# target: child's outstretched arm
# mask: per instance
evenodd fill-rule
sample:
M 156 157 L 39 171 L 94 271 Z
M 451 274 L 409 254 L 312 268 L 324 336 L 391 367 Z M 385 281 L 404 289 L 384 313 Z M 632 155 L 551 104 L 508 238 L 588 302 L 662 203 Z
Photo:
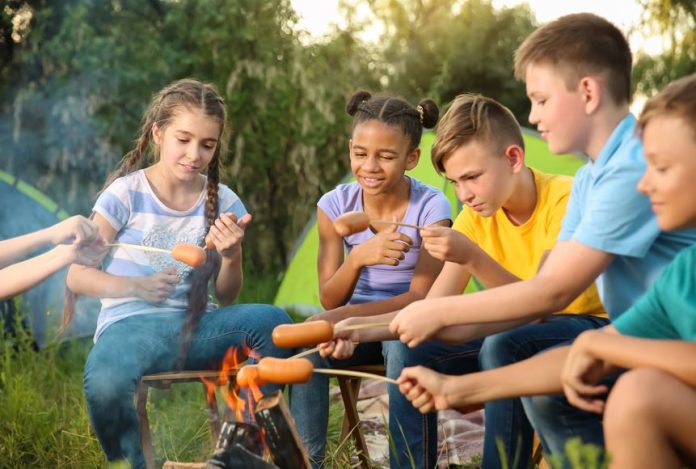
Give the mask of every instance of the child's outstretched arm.
M 51 226 L 28 234 L 5 240 L 0 241 L 0 267 L 6 266 L 18 259 L 25 257 L 38 249 L 48 245 L 89 243 L 98 240 L 99 234 L 97 225 L 81 215 L 76 215 Z
M 46 278 L 69 264 L 76 263 L 87 265 L 98 265 L 108 250 L 98 231 L 97 226 L 89 220 L 81 216 L 74 216 L 48 228 L 32 233 L 0 242 L 0 254 L 2 265 L 6 265 L 13 260 L 23 257 L 41 247 L 50 244 L 60 244 L 51 250 L 33 258 L 4 268 L 0 272 L 0 299 L 8 298 L 19 294 L 31 288 Z
M 406 307 L 397 315 L 390 326 L 390 330 L 411 347 L 415 347 L 444 327 L 458 325 L 536 319 L 566 308 L 582 291 L 588 288 L 613 259 L 613 255 L 583 245 L 573 240 L 557 243 L 534 278 L 467 295 L 462 295 L 417 301 Z
M 336 233 L 332 222 L 322 209 L 318 208 L 317 215 L 319 238 L 318 269 L 320 296 L 321 305 L 328 309 L 333 309 L 343 305 L 350 299 L 360 275 L 362 269 L 367 266 L 380 264 L 391 265 L 397 265 L 413 242 L 409 237 L 402 233 L 394 231 L 396 227 L 389 231 L 381 232 L 377 234 L 365 243 L 355 246 L 344 260 L 343 238 Z M 398 308 L 385 309 L 380 312 L 388 312 Z
M 574 342 L 564 366 L 562 374 L 563 387 L 567 398 L 575 406 L 591 412 L 601 413 L 604 408 L 604 400 L 596 397 L 607 392 L 606 387 L 596 384 L 606 373 L 617 368 L 652 368 L 667 372 L 688 385 L 696 388 L 696 362 L 690 357 L 696 357 L 696 343 L 679 340 L 661 340 L 637 338 L 621 335 L 612 325 L 599 330 L 585 331 Z
M 136 297 L 152 303 L 159 303 L 164 301 L 173 291 L 179 279 L 174 268 L 168 268 L 149 276 L 128 277 L 111 275 L 93 267 L 71 265 L 66 278 L 66 283 L 69 289 L 78 294 L 103 298 L 113 298 Z M 95 213 L 94 220 L 102 237 L 107 243 L 111 243 L 115 239 L 116 231 L 102 215 Z
M 423 413 L 451 408 L 458 409 L 465 409 L 470 406 L 494 400 L 524 396 L 559 393 L 562 389 L 560 375 L 569 347 L 560 347 L 540 354 L 521 362 L 487 371 L 456 376 L 442 374 L 421 366 L 404 369 L 398 379 L 401 392 Z

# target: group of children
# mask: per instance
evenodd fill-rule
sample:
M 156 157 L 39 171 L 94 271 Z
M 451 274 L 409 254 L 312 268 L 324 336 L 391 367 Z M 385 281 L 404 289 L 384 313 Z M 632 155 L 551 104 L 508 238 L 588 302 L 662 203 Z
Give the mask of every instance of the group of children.
M 381 362 L 400 385 L 389 387 L 390 466 L 433 468 L 437 463 L 436 410 L 486 404 L 483 467 L 528 467 L 535 431 L 548 453 L 563 455 L 565 441 L 574 436 L 607 448 L 613 468 L 681 467 L 695 462 L 696 370 L 688 357 L 696 354 L 696 246 L 696 185 L 696 75 L 677 80 L 647 103 L 638 121 L 629 111 L 632 57 L 625 37 L 614 25 L 592 14 L 574 14 L 557 19 L 533 32 L 515 53 L 515 74 L 525 82 L 531 105 L 530 119 L 555 153 L 580 152 L 590 158 L 573 179 L 526 167 L 524 142 L 519 125 L 507 107 L 487 97 L 465 94 L 456 98 L 440 121 L 438 107 L 428 99 L 414 107 L 401 99 L 356 92 L 346 107 L 353 120 L 349 146 L 351 170 L 357 181 L 339 186 L 318 201 L 320 299 L 327 311 L 311 317 L 345 325 L 373 323 L 377 326 L 342 332 L 309 358 L 322 368 Z M 128 153 L 97 199 L 92 220 L 77 216 L 46 230 L 0 243 L 0 252 L 21 256 L 47 243 L 58 244 L 51 252 L 0 270 L 1 298 L 14 295 L 70 263 L 67 284 L 73 292 L 103 298 L 94 344 L 85 368 L 85 387 L 91 422 L 109 461 L 127 459 L 133 467 L 144 467 L 133 396 L 141 375 L 174 369 L 215 369 L 230 346 L 257 356 L 287 357 L 294 352 L 275 348 L 269 337 L 274 326 L 291 321 L 283 311 L 269 305 L 231 305 L 242 286 L 242 239 L 251 217 L 239 197 L 219 180 L 220 157 L 226 139 L 224 102 L 210 85 L 183 79 L 157 93 L 146 113 L 136 147 Z M 323 462 L 328 420 L 328 380 L 322 375 L 290 389 L 291 410 L 316 468 Z M 441 193 L 404 174 L 418 163 L 422 130 L 437 124 L 432 163 L 454 186 L 464 208 L 451 225 L 449 204 Z M 195 271 L 163 254 L 108 247 L 110 243 L 129 243 L 167 249 L 181 242 L 203 245 L 213 243 L 206 266 Z M 371 218 L 425 226 L 422 230 L 376 223 L 367 230 L 341 238 L 331 222 L 351 209 L 365 212 Z M 486 288 L 478 293 L 460 294 L 473 276 Z M 206 286 L 212 276 L 219 306 L 209 300 Z M 190 343 L 182 356 L 181 343 L 188 326 Z M 149 166 L 139 169 L 148 153 L 156 157 Z M 192 309 L 201 314 L 191 328 Z

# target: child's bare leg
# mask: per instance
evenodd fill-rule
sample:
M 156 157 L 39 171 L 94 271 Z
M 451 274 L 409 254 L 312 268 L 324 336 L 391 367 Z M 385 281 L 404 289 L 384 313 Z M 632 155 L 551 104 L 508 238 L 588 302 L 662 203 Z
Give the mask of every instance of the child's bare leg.
M 685 464 L 681 459 L 685 457 L 692 461 L 696 460 L 696 441 L 693 437 L 696 432 L 696 390 L 671 375 L 661 371 L 652 369 L 636 369 L 627 372 L 620 378 L 612 390 L 607 403 L 604 419 L 604 426 L 606 446 L 611 456 L 611 469 L 636 468 L 681 468 Z

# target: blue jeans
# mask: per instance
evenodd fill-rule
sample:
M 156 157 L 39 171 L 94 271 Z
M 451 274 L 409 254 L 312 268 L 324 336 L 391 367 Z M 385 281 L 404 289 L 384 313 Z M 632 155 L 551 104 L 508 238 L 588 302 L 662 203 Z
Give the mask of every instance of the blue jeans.
M 136 387 L 142 375 L 173 370 L 180 346 L 180 335 L 185 313 L 163 313 L 131 316 L 112 324 L 103 332 L 90 352 L 85 366 L 84 387 L 91 422 L 108 460 L 113 461 L 127 459 L 133 468 L 144 468 L 145 464 L 141 446 L 138 422 L 134 401 Z M 246 304 L 230 306 L 203 316 L 192 338 L 185 369 L 191 370 L 208 369 L 215 370 L 219 368 L 226 351 L 232 346 L 246 346 L 262 356 L 288 357 L 293 351 L 276 348 L 271 341 L 271 331 L 276 325 L 292 321 L 281 309 L 272 306 Z M 277 385 L 262 388 L 264 393 L 280 389 Z
M 546 322 L 526 325 L 490 336 L 485 339 L 480 354 L 480 365 L 482 369 L 487 370 L 504 366 L 529 358 L 542 351 L 573 339 L 585 330 L 603 327 L 609 323 L 608 319 L 582 315 L 552 315 Z M 527 469 L 531 457 L 534 432 L 525 412 L 521 398 L 493 401 L 485 403 L 485 428 L 484 451 L 482 465 L 483 469 L 503 468 L 497 443 L 500 439 L 504 446 L 503 456 L 507 462 L 507 467 Z
M 318 367 L 343 367 L 364 364 L 385 363 L 387 376 L 396 379 L 404 367 L 422 365 L 447 374 L 462 374 L 478 370 L 478 353 L 481 342 L 475 341 L 467 344 L 451 346 L 438 342 L 428 342 L 414 349 L 410 348 L 398 341 L 387 341 L 380 343 L 365 343 L 358 346 L 354 355 L 348 360 L 326 360 L 315 354 L 308 357 Z M 388 385 L 389 406 L 390 468 L 413 468 L 434 468 L 437 460 L 437 412 L 423 415 L 401 394 L 396 386 Z M 309 383 L 291 386 L 291 410 L 296 422 L 298 431 L 308 449 L 315 468 L 320 467 L 324 458 L 327 434 L 329 401 L 328 396 L 329 381 L 327 375 L 315 374 Z
M 565 453 L 565 443 L 572 438 L 579 438 L 583 444 L 591 444 L 604 448 L 604 443 L 602 421 L 602 415 L 588 412 L 575 407 L 568 402 L 564 395 L 553 395 L 549 396 L 537 396 L 521 398 L 523 405 L 530 422 L 539 436 L 546 453 L 561 457 L 563 469 L 572 467 Z M 601 382 L 610 390 L 622 372 L 618 372 L 607 377 Z

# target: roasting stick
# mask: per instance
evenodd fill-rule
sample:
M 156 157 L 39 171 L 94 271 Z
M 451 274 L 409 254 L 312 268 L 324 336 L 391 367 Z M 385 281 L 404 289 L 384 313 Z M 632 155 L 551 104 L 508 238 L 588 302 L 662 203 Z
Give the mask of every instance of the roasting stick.
M 394 225 L 411 228 L 420 230 L 426 228 L 422 226 L 405 223 L 385 220 L 375 219 L 370 219 L 370 223 L 373 224 L 387 224 Z
M 124 243 L 110 243 L 105 245 L 108 247 L 121 247 L 127 249 L 131 249 L 143 251 L 155 252 L 159 252 L 167 254 L 171 254 L 172 251 L 164 249 L 146 246 Z
M 305 358 L 295 359 L 285 359 L 266 357 L 261 359 L 257 365 L 248 365 L 241 368 L 237 374 L 236 381 L 239 386 L 246 387 L 253 385 L 260 385 L 268 383 L 283 384 L 297 384 L 309 381 L 313 372 L 324 374 L 348 376 L 379 380 L 393 384 L 399 384 L 394 379 L 375 374 L 351 370 L 314 368 L 313 364 Z
M 337 375 L 358 377 L 367 379 L 371 379 L 380 380 L 389 383 L 398 385 L 399 383 L 394 379 L 383 376 L 370 373 L 350 370 L 336 369 L 318 369 L 314 368 L 313 372 L 324 374 L 330 374 Z
M 131 249 L 143 251 L 164 253 L 170 255 L 176 260 L 183 262 L 195 268 L 201 267 L 206 261 L 207 256 L 204 249 L 196 245 L 183 243 L 175 245 L 173 249 L 170 250 L 146 246 L 123 243 L 111 243 L 105 245 L 109 247 L 121 247 L 127 249 Z

